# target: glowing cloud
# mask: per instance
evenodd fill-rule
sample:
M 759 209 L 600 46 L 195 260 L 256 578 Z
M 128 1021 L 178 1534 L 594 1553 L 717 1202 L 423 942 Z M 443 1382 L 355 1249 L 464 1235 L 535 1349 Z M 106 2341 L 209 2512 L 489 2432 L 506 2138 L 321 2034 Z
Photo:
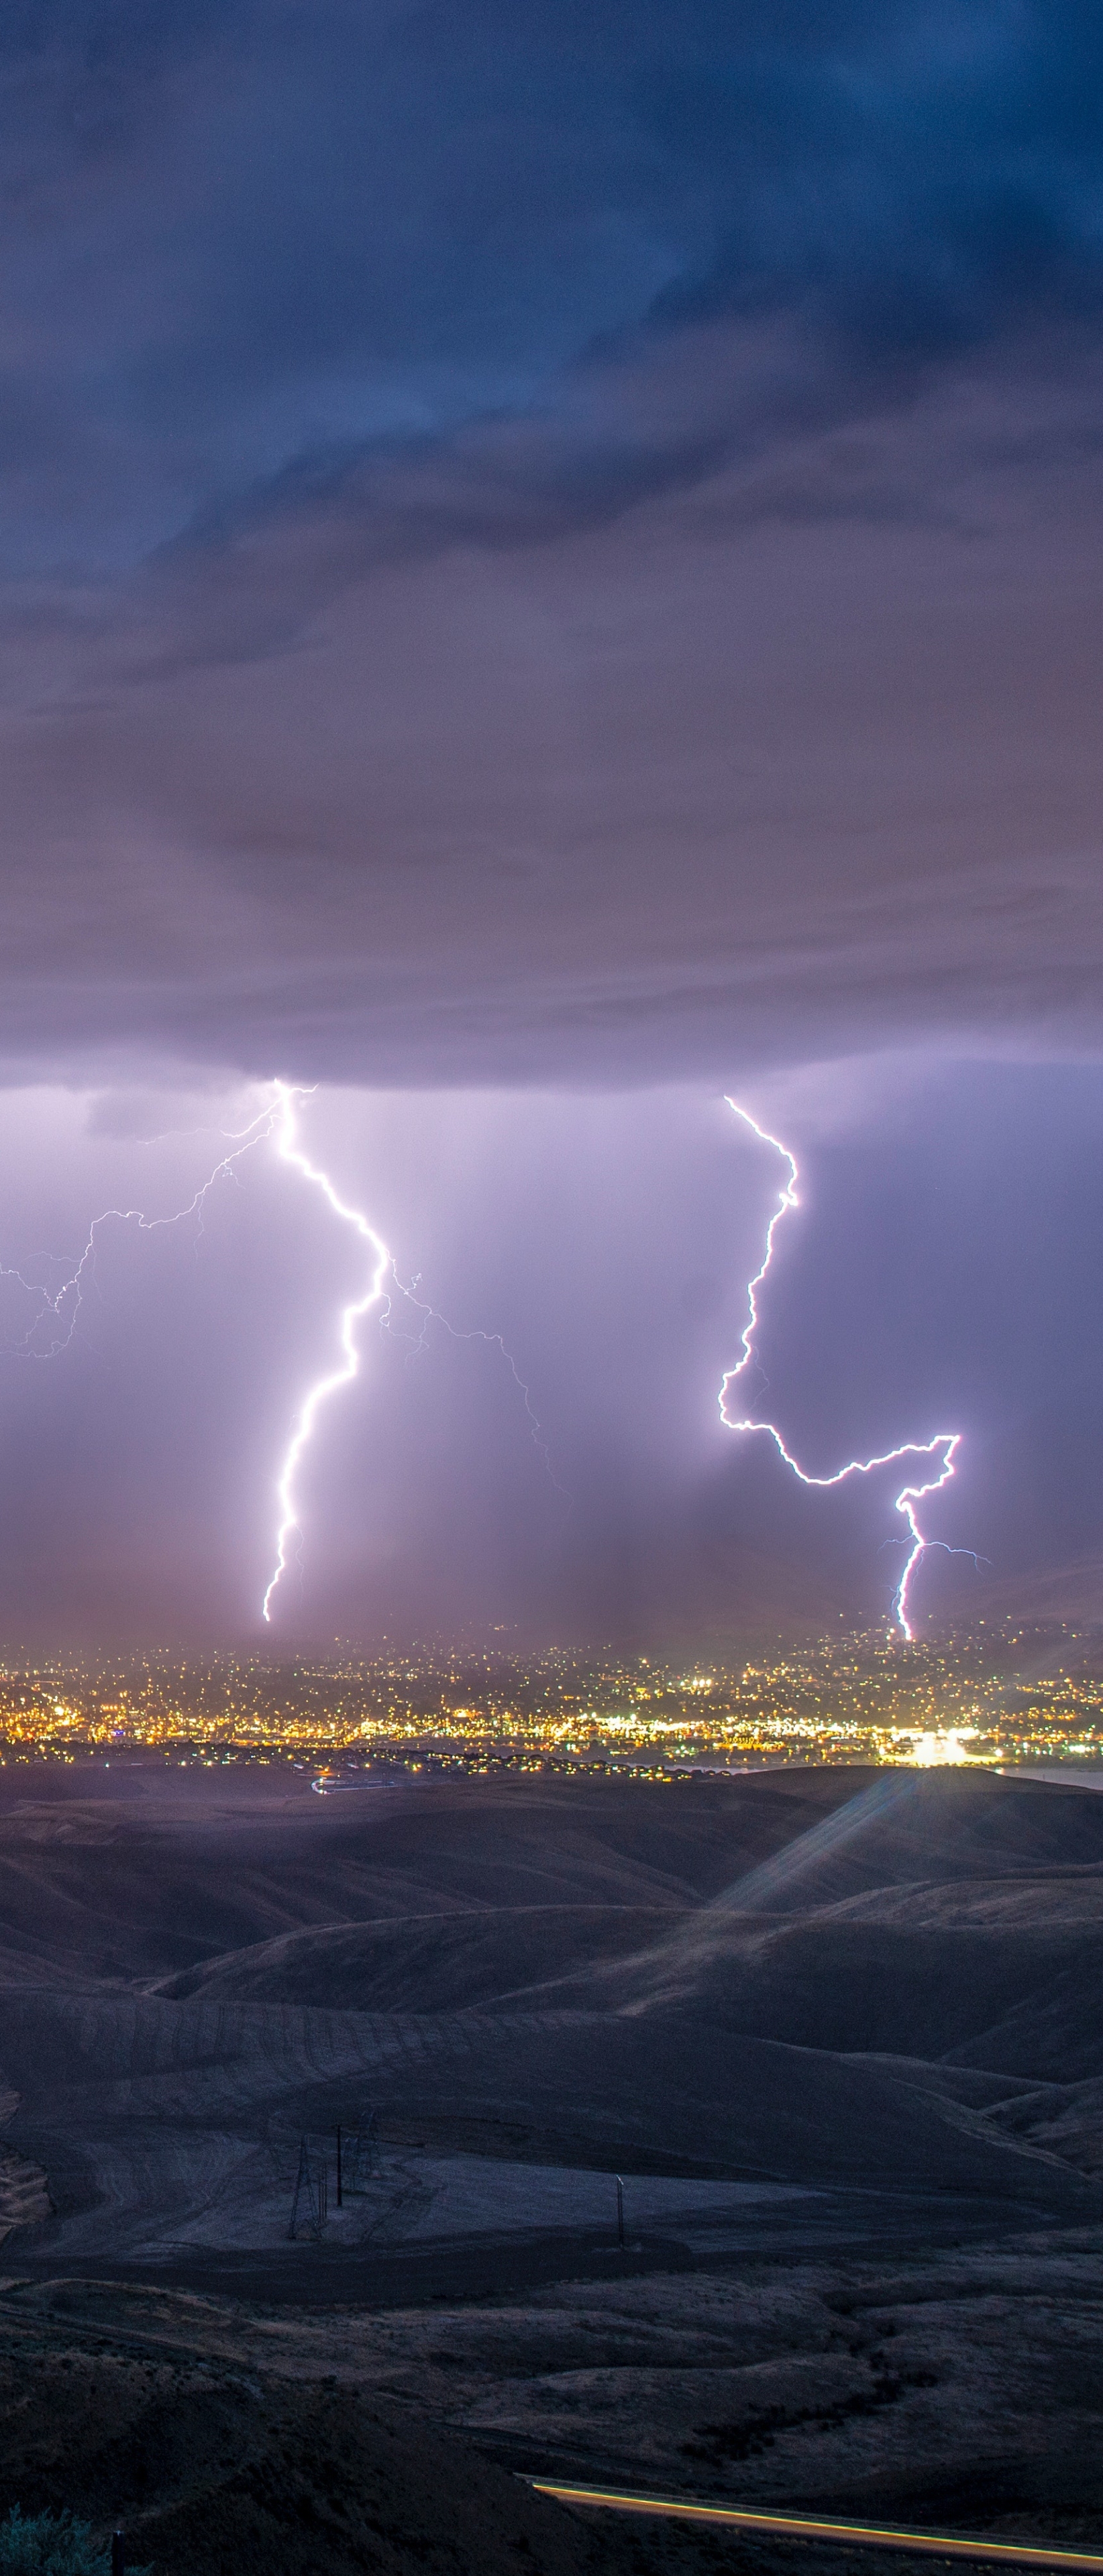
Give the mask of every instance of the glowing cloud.
M 727 1103 L 758 1139 L 775 1150 L 789 1170 L 767 1228 L 765 1251 L 760 1269 L 748 1283 L 748 1321 L 742 1335 L 742 1355 L 735 1367 L 724 1375 L 719 1396 L 720 1417 L 726 1428 L 741 1433 L 765 1433 L 772 1439 L 784 1463 L 804 1485 L 829 1490 L 854 1476 L 867 1476 L 885 1466 L 911 1458 L 928 1458 L 936 1469 L 926 1480 L 904 1485 L 895 1498 L 895 1509 L 905 1518 L 912 1542 L 893 1599 L 894 1614 L 904 1635 L 910 1642 L 914 1633 L 908 1614 L 909 1587 L 922 1556 L 934 1545 L 948 1553 L 973 1553 L 950 1549 L 945 1542 L 927 1539 L 917 1520 L 918 1506 L 953 1479 L 961 1434 L 939 1431 L 925 1441 L 907 1441 L 887 1452 L 865 1459 L 852 1459 L 829 1475 L 819 1476 L 806 1471 L 788 1449 L 775 1423 L 750 1416 L 732 1417 L 728 1410 L 729 1395 L 755 1359 L 754 1338 L 759 1322 L 758 1293 L 771 1266 L 777 1229 L 785 1215 L 800 1204 L 797 1196 L 798 1166 L 789 1148 L 762 1127 L 747 1110 L 731 1099 Z

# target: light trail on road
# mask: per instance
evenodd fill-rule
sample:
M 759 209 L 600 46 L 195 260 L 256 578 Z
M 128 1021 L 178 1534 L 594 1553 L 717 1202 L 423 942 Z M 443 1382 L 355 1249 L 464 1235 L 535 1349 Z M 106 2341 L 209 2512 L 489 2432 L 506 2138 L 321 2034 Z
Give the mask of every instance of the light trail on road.
M 841 2541 L 851 2544 L 1026 2566 L 1084 2571 L 1103 2571 L 1103 2554 L 993 2540 L 975 2539 L 789 2514 L 774 2514 L 686 2500 L 639 2495 L 534 2480 L 529 2481 L 535 2491 L 560 2502 L 595 2506 L 619 2511 L 669 2516 L 781 2536 Z

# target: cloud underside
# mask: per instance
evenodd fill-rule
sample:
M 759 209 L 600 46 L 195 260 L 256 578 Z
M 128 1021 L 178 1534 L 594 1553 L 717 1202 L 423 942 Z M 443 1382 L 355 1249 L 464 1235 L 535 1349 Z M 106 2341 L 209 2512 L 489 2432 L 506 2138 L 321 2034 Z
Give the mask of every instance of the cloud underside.
M 1065 467 L 1057 490 L 1039 473 L 1023 387 L 983 373 L 846 430 L 821 431 L 581 527 L 450 538 L 366 563 L 379 520 L 348 488 L 129 585 L 90 632 L 45 622 L 10 651 L 4 736 L 7 927 L 0 973 L 8 1067 L 91 1071 L 112 1054 L 373 1082 L 735 1080 L 748 1066 L 909 1042 L 1074 1052 L 1100 1042 L 1098 504 L 1082 409 L 1064 399 Z
M 286 8 L 260 23 L 234 7 L 112 12 L 75 0 L 43 33 L 20 19 L 0 41 L 13 254 L 7 275 L 0 651 L 6 917 L 0 972 L 6 1070 L 91 1073 L 121 1059 L 369 1082 L 736 1080 L 747 1067 L 901 1044 L 1093 1052 L 1100 1042 L 1098 615 L 1102 41 L 1095 15 L 1074 6 L 907 13 L 877 0 L 729 13 L 712 8 Z

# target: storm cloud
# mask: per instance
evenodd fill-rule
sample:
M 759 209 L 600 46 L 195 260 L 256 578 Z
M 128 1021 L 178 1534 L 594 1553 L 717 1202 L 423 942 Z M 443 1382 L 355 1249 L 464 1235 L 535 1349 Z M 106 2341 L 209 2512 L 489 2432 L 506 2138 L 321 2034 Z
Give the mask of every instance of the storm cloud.
M 743 1068 L 912 1036 L 1059 1051 L 1097 1043 L 1099 368 L 1103 36 L 1089 8 L 704 7 L 353 7 L 14 10 L 1 36 L 6 183 L 0 655 L 8 920 L 0 982 L 9 1070 L 99 1071 L 126 1058 L 382 1082 L 728 1080 Z
M 108 1232 L 71 1347 L 44 1367 L 23 1355 L 20 1269 L 80 1245 L 96 1208 L 186 1204 L 245 1081 L 317 1083 L 310 1130 L 454 1327 L 373 1337 L 361 1386 L 319 1445 L 301 1590 L 280 1614 L 312 1636 L 506 1629 L 529 1638 L 726 1636 L 763 1607 L 800 1623 L 882 1615 L 893 1587 L 891 1492 L 812 1499 L 718 1421 L 777 1174 L 733 1153 L 724 1091 L 748 1096 L 801 1154 L 802 1208 L 772 1282 L 762 1361 L 791 1438 L 823 1468 L 860 1448 L 961 1427 L 962 1467 L 937 1532 L 991 1560 L 993 1580 L 1097 1546 L 1098 1071 L 1103 981 L 1099 647 L 1103 257 L 1103 27 L 1087 5 L 746 4 L 310 5 L 12 7 L 0 27 L 0 806 L 6 1478 L 0 1616 L 40 1635 L 241 1634 L 269 1567 L 272 1482 L 299 1389 L 329 1350 L 347 1248 L 261 1157 L 207 1209 L 204 1234 Z M 546 1461 L 496 1342 L 501 1334 L 533 1394 Z M 940 1600 L 978 1578 L 968 1559 L 942 1562 Z

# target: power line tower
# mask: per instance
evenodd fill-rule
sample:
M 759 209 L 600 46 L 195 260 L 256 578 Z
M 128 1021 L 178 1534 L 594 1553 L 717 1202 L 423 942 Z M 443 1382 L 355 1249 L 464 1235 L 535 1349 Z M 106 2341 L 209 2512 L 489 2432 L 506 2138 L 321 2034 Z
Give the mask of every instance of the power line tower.
M 379 2170 L 379 2147 L 376 2129 L 376 2114 L 374 2110 L 357 2130 L 338 2127 L 338 2151 L 339 2199 L 367 2194 L 372 2179 Z
M 289 2233 L 292 2242 L 300 2235 L 321 2239 L 328 2215 L 328 2180 L 325 2160 L 322 2156 L 312 2162 L 306 2135 L 301 2137 L 299 2165 L 294 2194 Z

